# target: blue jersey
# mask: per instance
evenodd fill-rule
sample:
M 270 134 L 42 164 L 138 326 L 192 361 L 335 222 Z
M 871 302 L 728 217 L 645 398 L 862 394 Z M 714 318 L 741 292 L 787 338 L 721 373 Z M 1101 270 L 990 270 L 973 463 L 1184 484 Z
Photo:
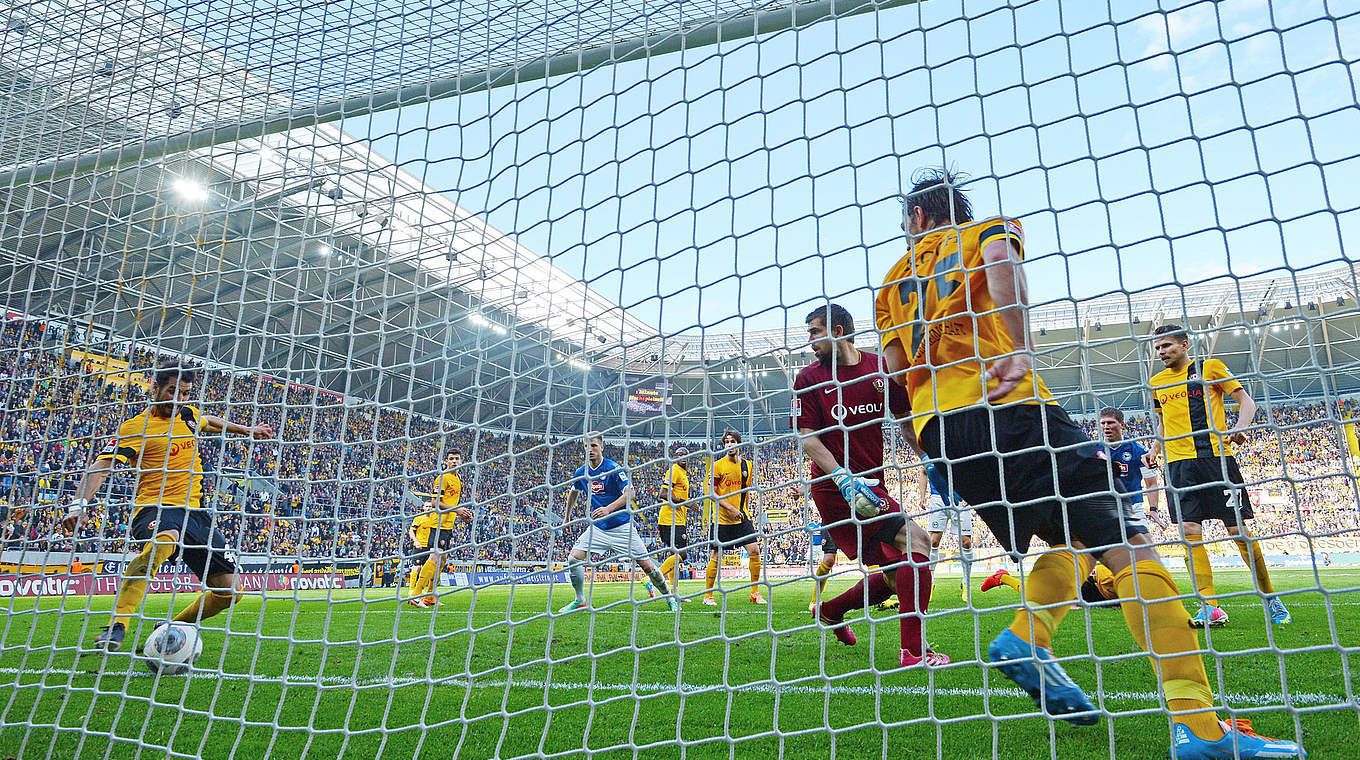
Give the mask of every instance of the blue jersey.
M 1113 467 L 1114 482 L 1117 490 L 1121 493 L 1127 494 L 1130 501 L 1135 504 L 1143 503 L 1142 485 L 1143 475 L 1143 457 L 1148 451 L 1137 442 L 1125 441 L 1116 446 L 1107 448 Z
M 820 522 L 815 521 L 808 523 L 807 528 L 811 534 L 810 540 L 813 548 L 820 547 L 822 543 L 822 526 Z
M 950 491 L 947 480 L 945 475 L 938 470 L 932 462 L 925 465 L 925 470 L 931 494 L 936 496 L 940 496 L 941 500 L 952 505 L 959 505 L 965 502 L 963 499 L 956 491 Z M 943 492 L 950 492 L 952 495 L 952 501 L 943 498 Z
M 630 482 L 627 471 L 620 465 L 608 458 L 604 458 L 599 467 L 593 468 L 588 464 L 580 467 L 575 473 L 572 487 L 587 496 L 587 513 L 593 512 L 597 508 L 608 506 L 619 499 Z M 628 523 L 631 518 L 629 506 L 625 506 L 602 519 L 593 521 L 596 526 L 606 530 Z

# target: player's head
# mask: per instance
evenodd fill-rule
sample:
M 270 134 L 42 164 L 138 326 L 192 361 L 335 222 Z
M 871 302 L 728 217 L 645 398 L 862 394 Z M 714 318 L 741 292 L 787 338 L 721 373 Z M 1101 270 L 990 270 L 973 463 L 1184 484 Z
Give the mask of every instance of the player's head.
M 452 449 L 445 453 L 444 460 L 445 467 L 448 469 L 454 469 L 460 467 L 463 461 L 463 456 L 460 450 Z
M 829 303 L 810 312 L 805 319 L 808 330 L 808 336 L 813 352 L 821 364 L 828 365 L 835 360 L 837 343 L 842 340 L 853 342 L 854 323 L 849 311 L 839 304 Z
M 603 459 L 603 453 L 604 443 L 602 434 L 596 433 L 591 433 L 586 435 L 586 449 L 587 455 L 592 464 L 599 464 Z
M 1118 442 L 1124 438 L 1124 429 L 1125 417 L 1122 411 L 1113 407 L 1104 407 L 1099 414 L 1099 422 L 1100 428 L 1107 442 Z
M 732 430 L 728 430 L 723 433 L 721 440 L 722 447 L 726 453 L 735 454 L 741 444 L 742 438 L 739 432 Z
M 691 453 L 688 447 L 683 445 L 680 445 L 674 448 L 673 456 L 676 461 L 682 468 L 686 466 L 685 460 L 689 457 Z
M 197 371 L 191 367 L 182 366 L 178 362 L 170 361 L 159 364 L 154 375 L 152 389 L 152 405 L 160 412 L 169 416 L 177 406 L 185 404 L 190 400 L 194 384 L 197 380 Z
M 912 188 L 903 198 L 903 217 L 902 228 L 914 237 L 937 227 L 972 222 L 972 211 L 971 204 L 959 188 L 966 177 L 946 170 L 932 168 L 919 170 L 914 175 Z
M 1153 348 L 1159 359 L 1166 367 L 1174 369 L 1184 365 L 1188 355 L 1188 334 L 1184 327 L 1173 324 L 1167 324 L 1156 328 L 1153 332 Z

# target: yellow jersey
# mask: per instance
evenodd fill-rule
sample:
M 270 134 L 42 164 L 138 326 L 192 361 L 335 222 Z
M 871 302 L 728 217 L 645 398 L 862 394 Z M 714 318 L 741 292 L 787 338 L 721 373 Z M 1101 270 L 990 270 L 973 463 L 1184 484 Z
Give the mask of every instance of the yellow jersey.
M 135 466 L 138 472 L 134 501 L 134 513 L 144 506 L 159 505 L 195 508 L 202 507 L 202 489 L 203 471 L 196 438 L 201 419 L 198 410 L 191 406 L 183 406 L 171 417 L 159 416 L 149 409 L 122 423 L 116 435 L 104 448 L 95 460 L 112 460 L 124 465 Z
M 936 414 L 981 404 L 997 382 L 983 379 L 990 363 L 1013 352 L 1016 347 L 989 292 L 982 251 L 989 242 L 1006 239 L 1023 255 L 1023 234 L 1019 221 L 992 218 L 934 230 L 913 243 L 912 250 L 892 267 L 875 299 L 875 320 L 884 348 L 899 341 L 908 356 L 907 386 L 917 435 Z M 1018 385 L 995 404 L 1052 402 L 1052 396 L 1039 375 L 1031 370 Z
M 1166 461 L 1171 462 L 1192 459 L 1234 455 L 1233 446 L 1220 433 L 1227 430 L 1225 396 L 1230 396 L 1243 386 L 1230 375 L 1222 360 L 1209 359 L 1201 361 L 1190 361 L 1180 370 L 1165 369 L 1153 376 L 1150 382 L 1156 411 L 1162 422 Z
M 687 471 L 678 463 L 672 463 L 669 474 L 666 480 L 667 489 L 658 514 L 658 522 L 662 525 L 685 525 L 687 521 L 687 514 L 689 494 L 689 481 Z M 681 503 L 676 503 L 674 499 L 679 499 Z
M 438 501 L 438 514 L 440 527 L 446 529 L 452 528 L 456 522 L 457 516 L 453 510 L 460 505 L 462 484 L 460 477 L 454 472 L 445 472 L 440 475 L 436 483 L 435 497 Z
M 735 462 L 724 455 L 713 464 L 713 484 L 715 494 L 719 497 L 725 497 L 734 494 L 740 494 L 729 501 L 735 502 L 744 518 L 750 518 L 749 506 L 750 494 L 749 490 L 753 482 L 754 470 L 752 463 L 739 457 Z M 741 524 L 741 519 L 732 519 L 725 516 L 719 506 L 715 502 L 714 507 L 717 524 L 722 525 Z

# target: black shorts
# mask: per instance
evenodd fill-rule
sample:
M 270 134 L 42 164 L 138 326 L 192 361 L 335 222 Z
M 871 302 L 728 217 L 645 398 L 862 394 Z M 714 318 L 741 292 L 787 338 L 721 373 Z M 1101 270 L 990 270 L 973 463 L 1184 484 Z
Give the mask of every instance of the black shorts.
M 683 551 L 688 545 L 686 530 L 687 526 L 683 524 L 675 525 L 658 524 L 658 531 L 661 543 L 665 547 L 683 553 Z
M 145 541 L 164 531 L 177 530 L 180 535 L 177 553 L 171 559 L 178 557 L 202 581 L 213 575 L 237 572 L 237 552 L 229 548 L 226 538 L 213 524 L 213 514 L 205 509 L 157 506 L 152 505 L 139 508 L 133 518 L 130 528 L 130 535 L 134 540 Z
M 823 555 L 836 554 L 839 550 L 834 538 L 828 529 L 821 530 L 821 552 Z
M 446 528 L 431 528 L 425 549 L 431 551 L 447 552 L 450 550 L 453 536 L 452 529 Z
M 1107 607 L 1114 607 L 1119 606 L 1119 602 L 1106 597 L 1094 579 L 1088 577 L 1083 583 L 1080 589 L 1081 599 L 1090 606 Z
M 1056 405 L 1027 404 L 1007 407 L 974 407 L 931 418 L 922 431 L 921 444 L 932 458 L 944 459 L 959 495 L 974 509 L 1009 553 L 1019 556 L 1027 553 L 1033 536 L 1053 545 L 1081 542 L 1099 556 L 1105 548 L 1124 543 L 1129 535 L 1148 532 L 1145 526 L 1130 523 L 1110 488 L 1109 468 L 1097 445 Z
M 717 540 L 720 548 L 727 549 L 744 546 L 756 542 L 759 538 L 759 534 L 749 517 L 743 516 L 742 521 L 736 524 L 717 524 Z
M 1170 487 L 1169 512 L 1173 522 L 1192 522 L 1201 523 L 1215 518 L 1230 526 L 1241 526 L 1244 521 L 1253 519 L 1254 515 L 1249 499 L 1245 499 L 1244 479 L 1234 456 L 1223 459 L 1208 457 L 1167 462 L 1167 474 Z

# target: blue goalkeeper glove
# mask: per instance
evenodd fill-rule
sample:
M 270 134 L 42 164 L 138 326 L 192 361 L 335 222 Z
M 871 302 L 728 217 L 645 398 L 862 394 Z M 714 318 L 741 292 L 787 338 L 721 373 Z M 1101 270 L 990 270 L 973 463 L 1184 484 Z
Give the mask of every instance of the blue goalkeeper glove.
M 878 480 L 852 476 L 845 468 L 839 467 L 829 475 L 838 488 L 846 502 L 862 517 L 871 517 L 877 515 L 885 504 L 885 499 L 873 491 L 871 487 L 879 484 Z

